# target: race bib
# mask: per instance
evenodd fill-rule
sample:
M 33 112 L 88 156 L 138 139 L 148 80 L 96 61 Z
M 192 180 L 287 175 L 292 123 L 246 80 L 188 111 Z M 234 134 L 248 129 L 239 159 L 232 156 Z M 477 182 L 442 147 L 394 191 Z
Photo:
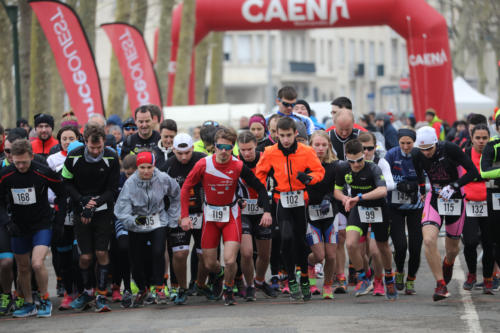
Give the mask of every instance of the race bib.
M 466 204 L 466 215 L 469 217 L 486 217 L 488 216 L 487 203 L 486 201 L 479 201 L 481 202 L 473 201 L 467 201 Z
M 492 193 L 492 202 L 493 210 L 500 210 L 500 193 Z
M 409 195 L 405 193 L 395 190 L 393 191 L 392 192 L 392 203 L 395 204 L 411 204 L 411 199 Z
M 229 222 L 230 207 L 228 206 L 219 206 L 205 205 L 204 211 L 205 219 L 208 222 L 222 222 L 224 223 Z
M 26 188 L 18 189 L 12 188 L 11 191 L 13 199 L 14 204 L 19 205 L 31 205 L 36 204 L 37 200 L 36 199 L 36 193 L 34 187 L 29 187 L 31 188 Z
M 361 223 L 379 223 L 383 222 L 382 215 L 382 211 L 381 207 L 368 207 L 358 206 L 358 210 L 360 218 Z
M 460 216 L 461 214 L 462 199 L 451 199 L 447 201 L 441 198 L 438 198 L 438 211 L 439 215 L 448 216 Z
M 326 214 L 322 214 L 321 212 L 320 205 L 309 205 L 308 208 L 310 220 L 313 221 L 329 218 L 333 218 L 333 212 L 331 204 L 330 203 L 328 212 Z
M 198 213 L 194 214 L 190 214 L 189 217 L 192 223 L 192 228 L 198 230 L 202 228 L 202 222 L 203 214 L 201 213 Z
M 297 207 L 304 206 L 304 191 L 300 190 L 298 191 L 284 192 L 280 193 L 280 199 L 281 203 L 284 208 L 292 208 Z
M 145 224 L 137 224 L 137 222 L 136 221 L 136 225 L 140 228 L 144 230 L 151 230 L 161 227 L 159 214 L 152 214 L 154 215 L 146 216 Z
M 264 213 L 264 209 L 258 206 L 257 201 L 257 199 L 244 199 L 246 203 L 246 207 L 242 210 L 242 214 L 245 215 L 260 215 Z

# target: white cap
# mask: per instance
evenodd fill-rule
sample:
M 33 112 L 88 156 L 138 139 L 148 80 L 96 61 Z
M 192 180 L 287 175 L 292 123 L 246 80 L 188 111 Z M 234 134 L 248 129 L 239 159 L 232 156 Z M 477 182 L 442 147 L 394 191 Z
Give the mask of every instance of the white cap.
M 419 147 L 427 145 L 432 145 L 438 142 L 437 136 L 434 128 L 427 126 L 425 126 L 417 130 L 416 135 L 416 143 L 417 147 Z
M 184 152 L 189 150 L 193 145 L 193 141 L 190 135 L 189 135 L 185 133 L 179 133 L 174 137 L 173 146 L 177 151 Z

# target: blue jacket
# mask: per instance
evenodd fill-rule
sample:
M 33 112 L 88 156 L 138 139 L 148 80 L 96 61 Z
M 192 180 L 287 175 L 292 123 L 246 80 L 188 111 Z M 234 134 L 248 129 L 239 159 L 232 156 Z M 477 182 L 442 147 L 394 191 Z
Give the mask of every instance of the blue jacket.
M 406 157 L 401 150 L 399 146 L 398 147 L 394 147 L 389 150 L 384 157 L 390 166 L 394 181 L 396 184 L 402 181 L 413 181 L 417 182 L 418 180 L 413 163 L 412 158 L 410 153 Z M 420 200 L 415 204 L 392 204 L 392 194 L 390 191 L 388 194 L 388 201 L 393 208 L 404 210 L 412 210 L 419 209 L 423 207 L 422 203 Z
M 390 121 L 390 117 L 386 114 L 384 118 L 384 123 L 383 132 L 385 140 L 385 146 L 387 151 L 394 147 L 398 146 L 398 135 L 396 130 L 393 126 Z

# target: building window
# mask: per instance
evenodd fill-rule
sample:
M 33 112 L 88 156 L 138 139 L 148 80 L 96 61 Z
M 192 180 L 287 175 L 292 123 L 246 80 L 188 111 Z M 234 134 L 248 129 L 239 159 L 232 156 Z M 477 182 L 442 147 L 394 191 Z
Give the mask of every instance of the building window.
M 291 61 L 297 61 L 297 52 L 296 37 L 292 36 L 290 36 L 291 42 Z
M 385 46 L 383 42 L 380 42 L 379 45 L 379 64 L 385 65 Z
M 253 47 L 254 55 L 254 59 L 255 63 L 260 64 L 264 63 L 263 62 L 264 39 L 263 36 L 263 35 L 256 35 L 255 38 L 254 49 Z
M 398 43 L 397 39 L 392 39 L 391 42 L 391 64 L 393 69 L 397 69 L 398 67 L 399 58 L 398 53 Z
M 232 54 L 233 40 L 233 36 L 228 34 L 225 34 L 224 37 L 223 45 L 224 55 L 224 59 L 227 61 L 231 61 L 232 59 Z
M 339 44 L 339 49 L 338 47 L 339 53 L 339 62 L 340 66 L 344 66 L 345 64 L 345 43 L 344 39 L 340 39 Z
M 359 62 L 361 63 L 365 63 L 365 43 L 364 41 L 360 41 L 359 50 Z
M 325 58 L 325 51 L 324 47 L 325 42 L 322 38 L 322 40 L 320 40 L 320 64 L 323 65 L 324 65 L 325 61 L 324 56 Z
M 349 41 L 349 59 L 352 63 L 356 63 L 356 45 L 355 40 L 351 39 Z
M 315 39 L 311 39 L 310 44 L 310 49 L 309 47 L 310 53 L 310 62 L 316 63 L 316 41 Z
M 301 36 L 300 39 L 300 52 L 301 56 L 300 61 L 306 61 L 306 40 L 304 36 Z
M 328 70 L 329 72 L 333 72 L 333 48 L 333 42 L 334 41 L 330 40 L 328 42 L 328 51 L 326 57 L 327 55 L 328 66 Z

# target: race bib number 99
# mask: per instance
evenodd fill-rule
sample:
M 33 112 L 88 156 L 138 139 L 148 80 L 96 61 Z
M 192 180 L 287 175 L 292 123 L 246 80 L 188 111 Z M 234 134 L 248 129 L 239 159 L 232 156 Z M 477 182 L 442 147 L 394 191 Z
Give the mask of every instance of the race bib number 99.
M 245 215 L 260 215 L 264 213 L 264 212 L 263 208 L 259 207 L 257 203 L 257 199 L 244 199 L 246 203 L 246 207 L 242 210 L 242 214 Z
M 461 204 L 462 200 L 460 199 L 453 199 L 447 200 L 447 201 L 439 197 L 438 202 L 438 211 L 439 215 L 448 216 L 460 216 L 461 214 Z
M 361 223 L 379 223 L 383 222 L 382 215 L 382 211 L 381 207 L 368 207 L 358 206 L 358 210 L 360 218 Z
M 198 230 L 202 228 L 202 216 L 204 216 L 200 213 L 196 213 L 198 214 L 190 214 L 189 217 L 191 221 L 193 230 L 194 229 L 198 229 Z
M 222 222 L 224 223 L 229 222 L 229 213 L 230 207 L 228 206 L 219 206 L 205 205 L 204 213 L 205 217 L 205 220 L 209 222 Z
M 36 199 L 36 193 L 34 187 L 33 187 L 28 188 L 16 189 L 11 189 L 11 191 L 13 199 L 13 203 L 17 205 L 31 205 L 36 204 L 37 200 Z
M 478 201 L 467 201 L 466 204 L 466 215 L 469 217 L 486 217 L 488 216 L 487 203 L 486 201 L 476 202 Z
M 280 193 L 280 199 L 281 203 L 284 208 L 292 208 L 297 207 L 304 206 L 304 192 L 302 190 L 298 191 L 284 192 Z

